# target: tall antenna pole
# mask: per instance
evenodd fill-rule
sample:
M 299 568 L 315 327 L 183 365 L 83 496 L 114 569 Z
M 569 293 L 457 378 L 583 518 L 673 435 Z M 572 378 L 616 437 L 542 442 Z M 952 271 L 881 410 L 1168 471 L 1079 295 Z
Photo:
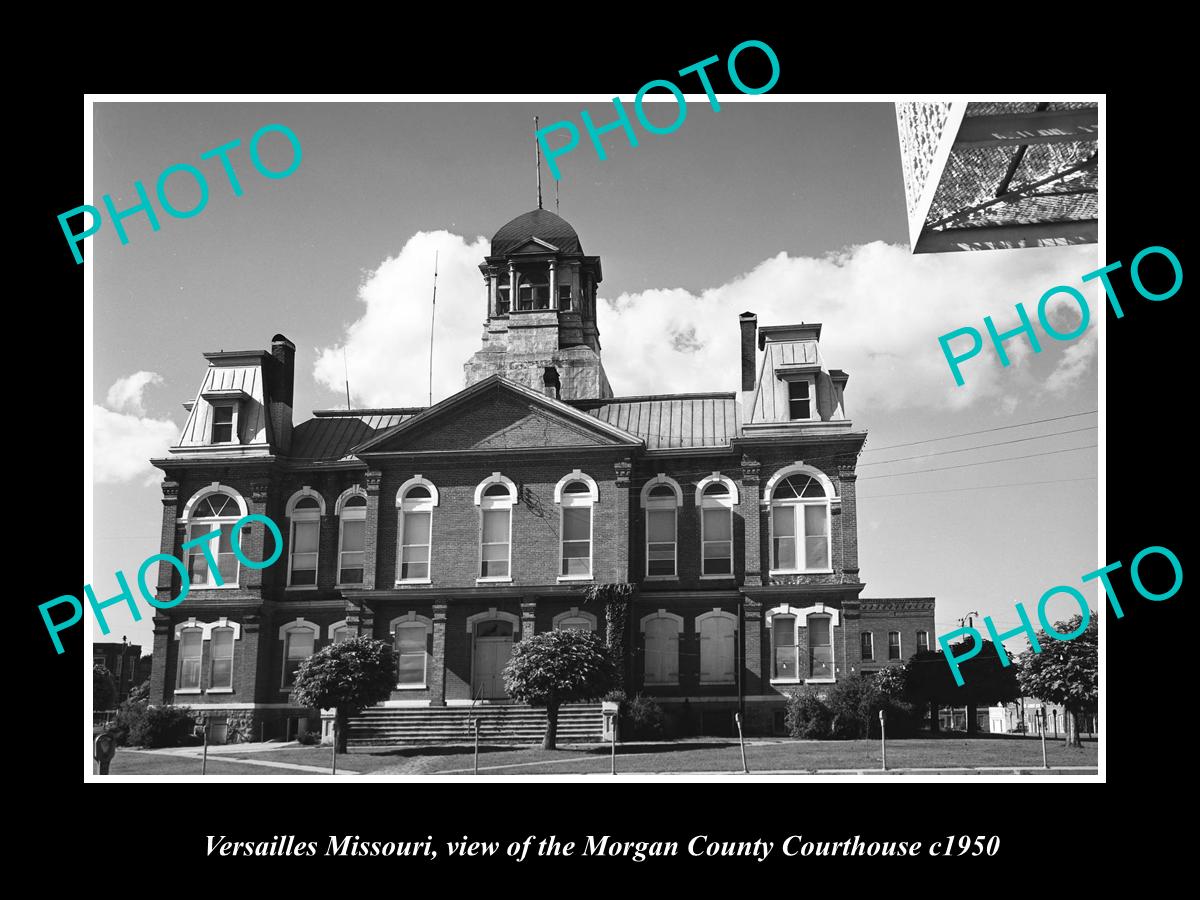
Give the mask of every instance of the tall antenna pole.
M 431 323 L 430 342 L 429 365 L 429 405 L 432 406 L 433 359 L 434 324 L 436 309 L 436 288 L 438 255 L 438 251 L 435 251 L 435 269 L 433 283 L 433 290 L 431 310 Z
M 556 179 L 555 184 L 555 193 L 556 215 L 559 213 L 559 181 L 560 180 Z
M 538 116 L 535 114 L 535 153 L 537 172 L 537 190 L 538 210 L 542 209 L 541 175 L 540 164 L 540 145 L 536 137 L 536 133 L 538 129 Z
M 345 382 L 347 401 L 347 409 L 350 410 L 351 406 L 350 393 L 348 383 L 348 364 L 346 356 L 345 344 L 343 347 L 343 353 L 345 377 Z

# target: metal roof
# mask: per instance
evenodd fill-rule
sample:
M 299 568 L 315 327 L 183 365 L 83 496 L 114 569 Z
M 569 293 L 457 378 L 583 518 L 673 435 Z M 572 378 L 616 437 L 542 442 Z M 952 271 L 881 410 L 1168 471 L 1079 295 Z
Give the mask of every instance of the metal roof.
M 297 425 L 293 431 L 292 446 L 289 457 L 293 459 L 336 460 L 346 457 L 359 445 L 414 416 L 423 410 L 417 409 L 326 411 L 314 411 L 314 418 Z
M 718 447 L 729 447 L 738 429 L 735 395 L 731 393 L 665 395 L 576 401 L 571 404 L 607 423 L 642 438 L 648 450 Z
M 505 256 L 535 237 L 554 245 L 561 253 L 582 253 L 581 243 L 573 227 L 559 216 L 544 209 L 536 209 L 518 216 L 501 227 L 494 235 L 491 242 L 491 256 Z
M 219 392 L 243 392 L 249 399 L 241 407 L 237 422 L 239 443 L 260 443 L 269 439 L 267 431 L 269 423 L 265 407 L 267 399 L 264 392 L 263 375 L 260 364 L 239 366 L 222 366 L 210 365 L 184 427 L 177 447 L 189 447 L 206 445 L 210 442 L 213 408 L 211 403 L 203 399 L 203 395 Z

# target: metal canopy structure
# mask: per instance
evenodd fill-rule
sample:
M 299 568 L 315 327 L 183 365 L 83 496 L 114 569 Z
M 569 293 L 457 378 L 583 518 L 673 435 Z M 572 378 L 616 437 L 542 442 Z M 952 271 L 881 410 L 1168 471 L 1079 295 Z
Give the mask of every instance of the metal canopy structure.
M 910 244 L 913 253 L 998 249 L 1089 243 L 1097 241 L 1098 187 L 1098 105 L 1094 102 L 903 102 L 895 104 L 909 219 Z

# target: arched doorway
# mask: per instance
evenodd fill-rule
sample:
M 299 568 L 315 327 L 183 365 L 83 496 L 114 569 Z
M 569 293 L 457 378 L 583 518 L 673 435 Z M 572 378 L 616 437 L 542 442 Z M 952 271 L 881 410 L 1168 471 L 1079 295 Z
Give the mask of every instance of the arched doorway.
M 507 699 L 502 672 L 510 657 L 514 638 L 514 626 L 512 622 L 502 619 L 489 619 L 474 623 L 474 639 L 472 675 L 472 697 L 479 699 Z

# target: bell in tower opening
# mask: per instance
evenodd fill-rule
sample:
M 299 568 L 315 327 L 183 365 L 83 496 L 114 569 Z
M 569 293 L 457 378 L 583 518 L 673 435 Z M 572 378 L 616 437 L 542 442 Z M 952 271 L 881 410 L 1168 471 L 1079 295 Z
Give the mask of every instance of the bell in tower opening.
M 585 256 L 577 232 L 560 216 L 539 208 L 513 219 L 498 230 L 491 240 L 491 251 L 481 265 L 487 300 L 487 316 L 482 348 L 464 365 L 467 386 L 496 374 L 564 401 L 613 397 L 600 357 L 600 343 L 596 320 L 597 286 L 603 278 L 599 256 Z M 558 374 L 553 385 L 548 384 L 546 374 L 550 369 Z

